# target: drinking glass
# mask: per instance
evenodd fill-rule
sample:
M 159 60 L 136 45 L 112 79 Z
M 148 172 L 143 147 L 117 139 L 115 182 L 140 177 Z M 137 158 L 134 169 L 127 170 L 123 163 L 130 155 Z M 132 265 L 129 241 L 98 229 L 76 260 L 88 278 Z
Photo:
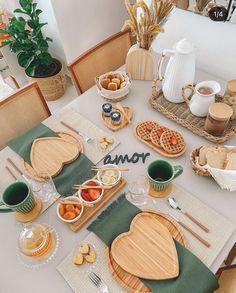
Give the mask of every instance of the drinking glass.
M 128 185 L 128 189 L 131 201 L 134 205 L 136 205 L 141 206 L 146 204 L 147 202 L 147 197 L 149 189 L 149 186 L 147 178 L 143 175 L 140 175 L 136 178 L 137 179 Z

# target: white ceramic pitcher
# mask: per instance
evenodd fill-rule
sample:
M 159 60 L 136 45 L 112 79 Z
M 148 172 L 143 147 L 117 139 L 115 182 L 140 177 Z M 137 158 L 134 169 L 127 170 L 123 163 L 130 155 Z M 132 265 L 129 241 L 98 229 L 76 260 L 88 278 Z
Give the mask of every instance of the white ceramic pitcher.
M 165 97 L 168 101 L 175 103 L 182 103 L 183 101 L 181 92 L 183 86 L 187 84 L 191 84 L 194 82 L 195 72 L 195 63 L 194 46 L 184 38 L 175 45 L 173 50 L 167 49 L 163 51 L 161 56 L 159 68 L 158 70 L 159 80 L 163 80 L 162 85 L 162 90 Z M 162 66 L 164 58 L 167 54 L 171 56 L 166 68 L 165 73 L 163 78 L 161 71 L 162 71 Z
M 219 84 L 215 81 L 205 81 L 198 83 L 196 86 L 190 85 L 183 86 L 182 93 L 183 98 L 188 105 L 190 110 L 195 116 L 202 117 L 206 117 L 208 113 L 209 106 L 214 103 L 215 103 L 215 95 L 220 92 L 221 88 Z M 185 94 L 185 90 L 188 90 L 186 89 L 191 89 L 192 91 L 192 96 L 190 100 Z M 212 90 L 209 92 L 203 93 L 200 89 L 206 88 Z

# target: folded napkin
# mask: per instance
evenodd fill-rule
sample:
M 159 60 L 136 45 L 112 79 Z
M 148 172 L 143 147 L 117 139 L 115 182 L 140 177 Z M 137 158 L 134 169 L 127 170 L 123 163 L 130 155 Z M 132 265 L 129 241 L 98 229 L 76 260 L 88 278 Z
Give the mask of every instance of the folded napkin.
M 236 189 L 236 170 L 224 170 L 210 167 L 209 165 L 205 165 L 204 167 L 208 170 L 214 179 L 222 189 L 225 189 L 231 192 L 235 191 Z
M 177 278 L 168 280 L 152 280 L 140 279 L 144 284 L 151 289 L 153 293 L 191 293 L 211 293 L 218 288 L 218 283 L 214 274 L 195 256 L 187 249 L 175 241 L 179 262 L 179 275 Z M 107 246 L 111 246 L 113 240 L 120 234 L 129 231 L 130 225 L 135 216 L 142 211 L 125 199 L 125 195 L 122 195 L 105 210 L 87 229 L 97 235 Z
M 80 156 L 73 162 L 64 166 L 61 172 L 57 176 L 53 178 L 55 185 L 59 194 L 63 196 L 68 196 L 72 195 L 75 191 L 71 188 L 75 184 L 80 184 L 94 176 L 95 172 L 90 170 L 93 164 L 84 154 L 80 154 Z M 17 153 L 31 166 L 30 153 L 32 144 L 35 139 L 45 137 L 59 137 L 56 133 L 44 125 L 40 123 L 26 132 L 20 136 L 8 142 L 7 144 L 11 149 Z

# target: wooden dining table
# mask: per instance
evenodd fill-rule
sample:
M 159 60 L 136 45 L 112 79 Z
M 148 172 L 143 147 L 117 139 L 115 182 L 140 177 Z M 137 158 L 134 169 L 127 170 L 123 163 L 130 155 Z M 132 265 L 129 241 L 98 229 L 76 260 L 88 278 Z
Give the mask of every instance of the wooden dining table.
M 146 120 L 151 120 L 158 121 L 169 128 L 177 130 L 183 134 L 187 144 L 187 148 L 185 154 L 179 158 L 167 159 L 173 164 L 183 166 L 184 170 L 183 174 L 177 178 L 175 182 L 200 200 L 236 225 L 236 215 L 235 211 L 236 203 L 236 192 L 229 192 L 220 188 L 213 179 L 198 176 L 192 170 L 189 158 L 192 150 L 198 146 L 211 144 L 206 140 L 196 135 L 171 121 L 153 109 L 149 104 L 149 99 L 151 96 L 151 81 L 132 81 L 132 86 L 128 97 L 121 103 L 132 108 L 134 113 L 132 123 L 121 130 L 113 133 L 102 123 L 101 115 L 104 99 L 99 95 L 95 86 L 56 112 L 42 123 L 48 125 L 55 119 L 59 119 L 65 110 L 71 109 L 83 115 L 101 128 L 107 131 L 121 141 L 120 145 L 116 148 L 110 154 L 113 159 L 116 154 L 128 154 L 130 157 L 134 152 L 141 153 L 151 153 L 144 165 L 141 160 L 135 164 L 125 162 L 121 167 L 127 167 L 131 170 L 122 174 L 128 182 L 134 181 L 138 174 L 146 174 L 147 165 L 153 160 L 158 159 L 163 159 L 163 157 L 137 139 L 134 135 L 134 127 L 139 121 Z M 18 260 L 16 254 L 17 241 L 23 225 L 16 221 L 12 213 L 0 214 L 0 292 L 7 293 L 12 293 L 21 292 L 28 293 L 51 292 L 64 293 L 71 292 L 70 287 L 56 270 L 57 266 L 76 244 L 90 233 L 86 230 L 86 226 L 76 233 L 72 232 L 56 215 L 56 204 L 54 204 L 40 216 L 37 221 L 48 223 L 56 229 L 60 238 L 60 243 L 58 252 L 55 259 L 50 263 L 39 269 L 26 269 Z M 7 183 L 13 182 L 13 178 L 7 173 L 4 167 L 6 164 L 6 157 L 10 156 L 14 160 L 19 164 L 20 158 L 12 151 L 7 147 L 0 151 L 0 189 L 1 195 Z M 215 273 L 226 257 L 236 240 L 236 234 L 234 233 L 216 259 L 210 269 Z M 225 82 L 200 71 L 197 74 L 197 81 L 210 79 L 214 79 L 218 81 L 224 86 Z M 236 136 L 226 143 L 231 146 L 236 144 Z M 96 214 L 89 223 L 96 218 Z M 128 187 L 124 187 L 124 192 L 127 188 Z

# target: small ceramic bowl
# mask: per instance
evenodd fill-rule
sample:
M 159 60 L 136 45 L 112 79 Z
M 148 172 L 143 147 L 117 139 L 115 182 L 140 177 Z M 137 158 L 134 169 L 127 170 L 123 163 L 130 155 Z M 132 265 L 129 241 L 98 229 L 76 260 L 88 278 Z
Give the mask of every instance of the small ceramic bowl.
M 101 184 L 109 186 L 114 186 L 120 181 L 122 173 L 120 172 L 122 171 L 116 171 L 117 173 L 117 178 L 114 182 L 108 183 L 109 182 L 104 182 L 102 179 L 103 176 L 102 175 L 107 171 L 99 171 L 97 172 L 97 176 L 98 180 L 102 183 Z M 102 166 L 103 167 L 111 167 L 115 169 L 119 168 L 118 167 L 117 165 L 113 164 L 107 164 Z
M 73 223 L 77 221 L 77 220 L 81 218 L 82 215 L 84 210 L 84 206 L 82 204 L 80 199 L 74 196 L 70 196 L 65 198 L 67 199 L 65 200 L 77 202 L 81 203 L 81 210 L 80 214 L 76 217 L 70 220 L 67 220 L 62 217 L 59 212 L 59 208 L 61 204 L 59 203 L 58 202 L 57 209 L 57 215 L 63 222 L 68 223 Z
M 82 190 L 78 190 L 78 196 L 79 200 L 83 203 L 95 204 L 101 200 L 103 196 L 104 192 L 104 189 L 100 189 L 101 191 L 100 195 L 97 199 L 93 201 L 89 201 L 85 200 L 82 196 Z M 92 182 L 91 181 L 96 183 L 96 185 L 102 186 L 102 183 L 99 181 L 95 179 L 91 179 L 86 181 L 81 185 L 87 185 L 88 182 Z

